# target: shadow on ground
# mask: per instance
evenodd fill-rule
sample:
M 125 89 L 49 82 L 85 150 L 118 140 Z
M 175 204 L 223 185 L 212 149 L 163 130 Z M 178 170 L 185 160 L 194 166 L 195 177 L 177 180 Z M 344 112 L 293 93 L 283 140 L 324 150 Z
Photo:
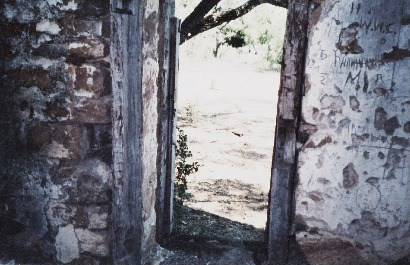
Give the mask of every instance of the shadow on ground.
M 175 230 L 169 241 L 165 246 L 169 251 L 170 249 L 173 253 L 162 265 L 224 265 L 232 264 L 251 265 L 255 265 L 255 258 L 264 259 L 264 243 L 255 239 L 263 240 L 264 236 L 264 229 L 258 229 L 250 225 L 233 221 L 211 213 L 182 206 L 177 215 Z
M 265 229 L 258 229 L 251 225 L 238 222 L 213 214 L 184 206 L 176 212 L 176 220 L 175 233 L 178 235 L 187 237 L 192 236 L 221 240 L 248 241 L 263 241 L 265 237 Z

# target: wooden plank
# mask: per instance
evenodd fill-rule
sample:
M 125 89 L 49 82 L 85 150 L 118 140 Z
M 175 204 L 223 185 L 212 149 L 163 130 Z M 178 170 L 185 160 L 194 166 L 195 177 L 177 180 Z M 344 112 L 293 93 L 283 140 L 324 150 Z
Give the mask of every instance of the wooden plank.
M 160 243 L 165 243 L 169 233 L 168 222 L 169 216 L 167 212 L 168 207 L 165 202 L 166 192 L 167 167 L 168 155 L 168 144 L 170 135 L 168 133 L 169 120 L 168 116 L 169 108 L 168 96 L 169 92 L 169 77 L 170 43 L 170 37 L 171 33 L 170 26 L 170 13 L 172 13 L 173 8 L 172 4 L 167 1 L 162 1 L 160 9 L 160 16 L 162 24 L 161 31 L 161 40 L 159 43 L 159 62 L 161 74 L 159 76 L 158 107 L 158 114 L 159 118 L 158 125 L 158 134 L 159 134 L 157 167 L 158 171 L 156 195 L 157 193 L 156 210 L 157 217 L 156 224 L 156 240 Z
M 288 9 L 287 24 L 285 37 L 280 89 L 278 96 L 278 111 L 277 115 L 276 128 L 274 152 L 272 166 L 272 173 L 268 215 L 268 256 L 269 264 L 273 264 L 282 265 L 287 263 L 289 254 L 290 234 L 292 217 L 294 209 L 293 205 L 294 185 L 297 163 L 297 154 L 296 150 L 297 132 L 301 107 L 302 88 L 306 53 L 309 0 L 290 0 Z
M 178 81 L 179 57 L 179 53 L 181 22 L 179 18 L 171 18 L 171 31 L 170 54 L 169 81 L 169 92 L 168 99 L 169 105 L 168 112 L 169 118 L 168 135 L 170 135 L 168 145 L 168 154 L 167 169 L 165 205 L 166 205 L 166 218 L 167 235 L 171 234 L 173 228 L 174 218 L 173 206 L 174 192 L 175 164 L 175 149 L 177 141 L 176 129 L 177 115 L 177 93 Z
M 175 52 L 172 54 L 171 47 L 179 47 L 179 44 L 175 45 L 175 37 L 172 36 L 175 28 L 172 24 L 172 20 L 171 16 L 175 13 L 175 5 L 174 1 L 163 1 L 160 8 L 161 12 L 160 16 L 161 20 L 160 31 L 161 40 L 159 46 L 159 62 L 162 73 L 159 77 L 158 110 L 159 119 L 158 126 L 158 154 L 157 165 L 158 171 L 156 212 L 157 216 L 156 239 L 161 245 L 167 242 L 172 231 L 173 221 L 173 189 L 173 180 L 174 168 L 172 143 L 173 141 L 172 125 L 170 113 L 173 113 L 175 107 L 173 101 L 170 97 L 171 90 L 175 84 L 172 80 L 176 74 L 171 73 L 174 63 Z
M 110 48 L 113 102 L 112 116 L 113 122 L 113 161 L 114 175 L 110 237 L 111 237 L 112 264 L 125 265 L 140 264 L 142 255 L 141 250 L 143 225 L 142 216 L 141 183 L 142 169 L 141 149 L 142 121 L 142 91 L 141 87 L 142 67 L 142 32 L 143 4 L 136 0 L 127 1 L 127 9 L 133 12 L 118 12 L 118 1 L 111 1 L 111 29 Z

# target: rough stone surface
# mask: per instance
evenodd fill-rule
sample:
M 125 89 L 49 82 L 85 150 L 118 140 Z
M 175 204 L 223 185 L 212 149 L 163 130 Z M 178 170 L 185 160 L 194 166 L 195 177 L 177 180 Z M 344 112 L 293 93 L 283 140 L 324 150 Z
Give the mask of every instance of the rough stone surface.
M 107 233 L 103 232 L 93 232 L 89 230 L 83 229 L 75 229 L 75 233 L 76 233 L 81 251 L 83 254 L 83 252 L 91 254 L 98 256 L 108 256 L 109 254 L 109 247 Z
M 20 264 L 101 264 L 109 254 L 107 234 L 111 209 L 112 186 L 111 89 L 110 65 L 106 57 L 109 53 L 110 12 L 109 1 L 57 0 L 21 1 L 4 0 L 0 2 L 0 21 L 3 30 L 0 36 L 0 150 L 0 234 L 0 259 L 4 256 Z M 81 243 L 77 242 L 77 229 L 81 235 Z

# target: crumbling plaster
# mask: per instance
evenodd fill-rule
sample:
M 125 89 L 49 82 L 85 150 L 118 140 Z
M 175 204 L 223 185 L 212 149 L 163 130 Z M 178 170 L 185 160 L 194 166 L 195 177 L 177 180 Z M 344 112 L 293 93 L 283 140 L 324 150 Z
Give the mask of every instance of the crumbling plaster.
M 410 136 L 406 126 L 410 119 L 410 96 L 409 83 L 410 52 L 409 41 L 410 26 L 406 19 L 410 14 L 410 3 L 406 1 L 366 1 L 328 0 L 314 10 L 309 30 L 307 59 L 305 74 L 305 94 L 302 100 L 302 110 L 301 135 L 308 134 L 308 139 L 302 142 L 298 160 L 298 182 L 296 190 L 296 233 L 301 244 L 323 240 L 336 237 L 351 242 L 371 264 L 384 264 L 400 258 L 410 252 L 410 182 Z

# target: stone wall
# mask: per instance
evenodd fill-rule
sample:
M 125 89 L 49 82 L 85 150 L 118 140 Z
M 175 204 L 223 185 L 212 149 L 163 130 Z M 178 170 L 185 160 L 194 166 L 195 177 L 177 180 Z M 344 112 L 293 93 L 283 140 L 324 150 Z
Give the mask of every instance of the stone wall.
M 387 264 L 410 253 L 410 167 L 409 156 L 410 92 L 409 88 L 410 48 L 409 44 L 410 22 L 410 2 L 405 0 L 397 1 L 375 0 L 369 1 L 329 0 L 317 5 L 310 19 L 305 83 L 299 139 L 301 146 L 298 162 L 298 182 L 296 190 L 296 216 L 294 226 L 298 240 L 307 252 L 313 249 L 328 251 L 338 249 L 354 259 L 372 264 Z
M 38 263 L 103 264 L 109 260 L 110 250 L 108 235 L 112 192 L 111 85 L 109 53 L 110 21 L 109 0 L 73 0 L 69 1 L 55 0 L 29 1 L 21 0 L 6 0 L 0 2 L 0 21 L 2 28 L 0 39 L 1 76 L 0 95 L 0 225 L 0 251 L 5 258 L 15 259 L 19 262 Z

